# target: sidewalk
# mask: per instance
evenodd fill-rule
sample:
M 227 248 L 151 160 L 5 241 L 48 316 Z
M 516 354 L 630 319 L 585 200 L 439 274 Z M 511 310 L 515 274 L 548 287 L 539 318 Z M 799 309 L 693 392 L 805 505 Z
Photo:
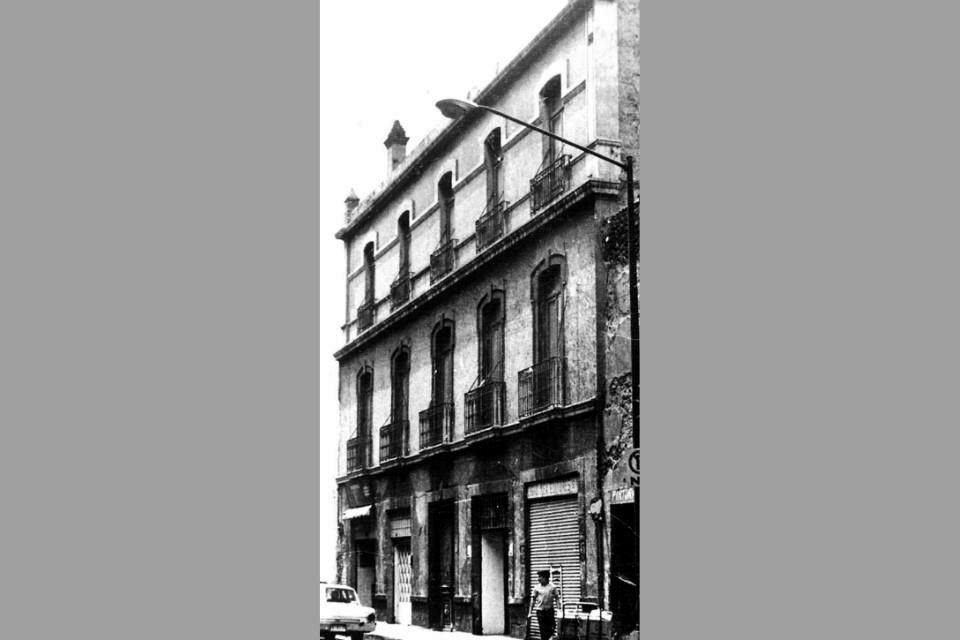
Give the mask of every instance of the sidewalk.
M 497 635 L 488 635 L 478 636 L 471 633 L 456 631 L 437 631 L 413 625 L 392 624 L 378 621 L 375 630 L 364 637 L 368 640 L 518 640 L 509 636 Z

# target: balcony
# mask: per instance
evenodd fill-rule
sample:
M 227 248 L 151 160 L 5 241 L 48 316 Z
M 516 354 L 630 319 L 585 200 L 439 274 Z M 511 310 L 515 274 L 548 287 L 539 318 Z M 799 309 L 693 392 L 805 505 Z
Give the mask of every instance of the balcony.
M 452 239 L 444 241 L 431 255 L 430 262 L 430 280 L 431 284 L 437 281 L 452 271 L 454 267 L 455 260 L 455 256 L 454 252 L 456 241 Z
M 543 410 L 564 405 L 565 401 L 566 363 L 565 358 L 554 357 L 545 360 L 529 368 L 520 371 L 518 375 L 519 403 L 519 416 L 523 418 Z
M 410 299 L 411 289 L 410 275 L 408 271 L 404 270 L 394 281 L 390 287 L 390 291 L 391 311 L 403 305 Z
M 469 434 L 489 427 L 502 425 L 504 420 L 505 383 L 501 381 L 488 381 L 465 393 L 465 407 L 466 413 L 465 432 Z
M 531 211 L 535 212 L 541 209 L 566 190 L 569 174 L 570 155 L 561 155 L 543 169 L 530 181 L 531 191 Z
M 476 221 L 475 225 L 476 249 L 478 253 L 504 235 L 504 230 L 505 226 L 504 222 L 505 214 L 504 214 L 507 204 L 504 200 L 489 206 L 485 213 Z
M 372 450 L 369 436 L 360 436 L 352 438 L 347 441 L 347 472 L 349 473 L 365 469 L 371 466 L 371 456 Z
M 386 461 L 396 459 L 409 454 L 408 444 L 409 420 L 398 420 L 387 424 L 380 428 L 380 460 L 381 464 Z
M 357 310 L 357 319 L 358 331 L 361 332 L 371 327 L 374 322 L 375 303 L 371 300 L 360 305 Z
M 445 402 L 441 403 L 435 403 L 429 408 L 420 412 L 420 448 L 423 449 L 443 443 L 449 442 L 451 440 L 454 417 L 454 406 L 452 402 Z

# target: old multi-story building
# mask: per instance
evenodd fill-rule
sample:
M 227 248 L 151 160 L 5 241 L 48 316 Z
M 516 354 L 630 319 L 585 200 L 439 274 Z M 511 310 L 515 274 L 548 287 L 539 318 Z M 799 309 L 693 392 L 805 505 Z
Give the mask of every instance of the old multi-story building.
M 354 585 L 385 621 L 523 637 L 530 591 L 539 569 L 550 568 L 566 602 L 588 602 L 610 610 L 627 631 L 636 622 L 637 576 L 636 506 L 630 489 L 615 484 L 612 468 L 630 444 L 630 369 L 624 176 L 617 167 L 491 113 L 476 111 L 448 125 L 407 154 L 405 130 L 395 121 L 386 139 L 389 179 L 362 203 L 353 193 L 346 201 L 346 220 L 336 236 L 345 243 L 347 266 L 345 345 L 335 354 L 341 366 L 338 487 L 341 516 L 339 578 Z M 474 99 L 619 160 L 637 150 L 639 0 L 572 0 Z

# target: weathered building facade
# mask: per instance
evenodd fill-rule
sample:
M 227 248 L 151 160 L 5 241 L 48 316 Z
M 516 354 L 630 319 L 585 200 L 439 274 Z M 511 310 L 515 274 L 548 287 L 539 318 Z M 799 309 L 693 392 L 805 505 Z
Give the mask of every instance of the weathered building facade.
M 385 142 L 391 179 L 368 199 L 347 198 L 345 224 L 336 236 L 345 242 L 347 266 L 345 345 L 335 354 L 340 363 L 339 496 L 341 518 L 339 578 L 355 586 L 383 620 L 491 634 L 524 635 L 530 590 L 538 569 L 550 567 L 566 601 L 591 602 L 613 610 L 623 621 L 636 616 L 636 509 L 630 489 L 613 485 L 611 469 L 630 442 L 630 377 L 624 184 L 620 169 L 497 116 L 477 111 L 451 124 L 407 155 L 405 131 L 395 122 Z M 637 0 L 574 0 L 474 99 L 618 159 L 637 151 Z

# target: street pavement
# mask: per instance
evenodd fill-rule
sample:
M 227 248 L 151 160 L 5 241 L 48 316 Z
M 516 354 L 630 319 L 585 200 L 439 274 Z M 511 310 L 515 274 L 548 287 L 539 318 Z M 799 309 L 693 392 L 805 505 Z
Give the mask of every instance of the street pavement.
M 471 633 L 456 631 L 437 631 L 413 625 L 392 624 L 378 621 L 375 630 L 364 637 L 368 640 L 477 640 L 478 636 Z M 508 636 L 498 635 L 483 635 L 483 640 L 517 640 Z

